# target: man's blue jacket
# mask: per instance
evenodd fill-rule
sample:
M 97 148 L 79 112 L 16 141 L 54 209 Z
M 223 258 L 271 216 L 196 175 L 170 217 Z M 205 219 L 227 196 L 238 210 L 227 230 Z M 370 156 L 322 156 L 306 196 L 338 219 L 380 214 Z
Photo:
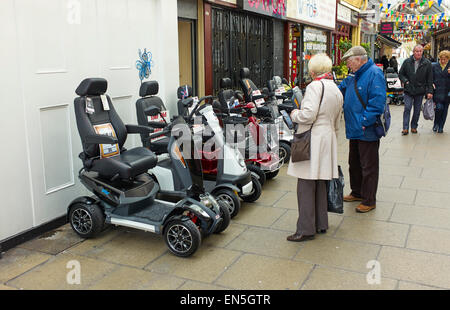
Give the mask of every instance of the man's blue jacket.
M 349 76 L 343 80 L 339 87 L 344 97 L 344 113 L 347 139 L 351 139 L 367 141 L 374 141 L 379 140 L 375 133 L 374 125 L 378 116 L 384 112 L 386 101 L 386 82 L 384 76 L 383 71 L 375 65 L 373 61 L 369 58 L 368 62 L 361 67 L 354 75 Z M 355 91 L 354 84 L 356 78 L 358 90 L 366 106 L 365 110 Z

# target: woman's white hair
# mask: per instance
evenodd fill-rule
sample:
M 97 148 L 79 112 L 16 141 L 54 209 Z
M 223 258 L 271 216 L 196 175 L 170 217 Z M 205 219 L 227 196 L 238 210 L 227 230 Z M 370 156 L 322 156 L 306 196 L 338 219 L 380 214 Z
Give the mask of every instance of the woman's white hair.
M 320 53 L 315 55 L 310 59 L 310 60 L 308 64 L 308 70 L 311 72 L 315 73 L 316 75 L 320 75 L 326 73 L 331 72 L 332 66 L 332 61 L 328 55 L 324 53 Z

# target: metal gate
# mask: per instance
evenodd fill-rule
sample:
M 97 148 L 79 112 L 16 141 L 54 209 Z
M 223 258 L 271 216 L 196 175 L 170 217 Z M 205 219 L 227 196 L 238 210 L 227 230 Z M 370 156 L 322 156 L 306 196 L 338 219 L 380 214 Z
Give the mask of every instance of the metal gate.
M 258 87 L 266 86 L 267 81 L 273 77 L 273 24 L 272 20 L 255 15 L 251 15 L 241 12 L 237 12 L 219 8 L 212 8 L 212 42 L 213 90 L 215 94 L 220 90 L 220 79 L 226 77 L 230 77 L 234 88 L 239 88 L 240 70 L 244 67 L 248 67 L 251 72 L 251 78 Z

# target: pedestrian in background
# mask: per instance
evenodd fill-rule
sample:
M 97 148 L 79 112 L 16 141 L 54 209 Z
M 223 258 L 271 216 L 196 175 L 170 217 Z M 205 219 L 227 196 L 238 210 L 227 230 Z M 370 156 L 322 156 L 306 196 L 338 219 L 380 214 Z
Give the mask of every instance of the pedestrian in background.
M 389 61 L 389 66 L 393 68 L 396 73 L 398 73 L 398 64 L 397 60 L 395 56 L 392 56 L 390 60 Z
M 287 237 L 288 241 L 300 242 L 314 238 L 315 233 L 325 233 L 328 228 L 327 197 L 326 181 L 339 177 L 337 153 L 337 139 L 336 134 L 339 128 L 339 121 L 343 103 L 343 97 L 333 80 L 331 72 L 332 66 L 332 60 L 325 54 L 317 54 L 311 58 L 308 64 L 309 73 L 313 81 L 307 86 L 300 110 L 296 109 L 291 114 L 292 121 L 299 124 L 297 133 L 302 133 L 311 129 L 311 137 L 310 144 L 311 152 L 310 156 L 311 160 L 296 162 L 290 162 L 287 173 L 292 176 L 298 178 L 297 192 L 299 215 L 295 234 Z
M 387 56 L 385 55 L 383 55 L 381 61 L 381 62 L 383 65 L 383 72 L 387 72 L 386 71 L 389 66 L 389 60 Z
M 433 129 L 434 132 L 443 133 L 443 129 L 445 124 L 448 112 L 450 99 L 450 66 L 449 62 L 450 58 L 450 51 L 446 50 L 440 52 L 438 56 L 440 62 L 433 63 L 432 67 L 433 69 L 433 73 L 434 101 L 436 105 L 435 112 L 434 126 Z
M 433 99 L 433 74 L 431 62 L 424 57 L 423 56 L 423 47 L 420 45 L 416 45 L 413 50 L 413 56 L 405 60 L 399 72 L 399 77 L 404 85 L 404 105 L 403 126 L 402 135 L 407 135 L 409 132 L 410 121 L 411 123 L 411 132 L 416 134 L 424 95 L 426 94 L 428 99 Z M 411 111 L 414 108 L 412 119 L 411 116 Z
M 363 213 L 368 212 L 376 208 L 376 198 L 379 175 L 379 151 L 380 141 L 375 131 L 375 123 L 378 116 L 384 112 L 386 101 L 386 82 L 383 73 L 368 56 L 364 48 L 360 46 L 355 46 L 344 55 L 343 60 L 347 60 L 347 65 L 351 71 L 355 73 L 354 76 L 349 76 L 338 86 L 344 96 L 344 113 L 347 139 L 349 139 L 349 169 L 351 193 L 343 198 L 345 202 L 362 201 L 356 208 L 356 212 Z

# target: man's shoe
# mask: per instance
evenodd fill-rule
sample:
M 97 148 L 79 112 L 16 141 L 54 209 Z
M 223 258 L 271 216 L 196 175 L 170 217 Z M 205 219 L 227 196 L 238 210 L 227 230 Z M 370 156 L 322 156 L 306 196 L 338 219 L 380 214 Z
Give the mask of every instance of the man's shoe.
M 364 199 L 353 196 L 351 194 L 349 195 L 345 196 L 344 195 L 343 200 L 346 202 L 361 201 Z
M 314 239 L 314 236 L 309 236 L 298 234 L 294 234 L 287 237 L 288 242 L 289 241 L 296 242 L 301 242 Z
M 326 234 L 327 232 L 326 228 L 325 230 L 317 230 L 316 232 L 319 234 Z
M 411 129 L 411 133 L 416 134 L 418 133 L 417 129 Z
M 375 206 L 377 205 L 369 206 L 368 206 L 361 204 L 357 207 L 356 208 L 356 212 L 361 213 L 365 213 L 369 212 L 377 207 Z
M 406 135 L 408 135 L 409 131 L 407 130 L 402 130 L 402 132 L 401 132 L 403 136 Z

